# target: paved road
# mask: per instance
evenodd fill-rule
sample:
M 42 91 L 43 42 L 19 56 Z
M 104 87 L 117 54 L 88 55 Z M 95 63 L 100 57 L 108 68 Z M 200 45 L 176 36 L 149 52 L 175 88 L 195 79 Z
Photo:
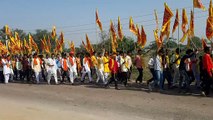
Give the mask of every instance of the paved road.
M 21 84 L 12 83 L 5 85 L 0 83 L 0 120 L 213 120 L 213 97 L 206 98 L 196 95 L 163 94 L 159 93 L 149 93 L 142 89 L 138 88 L 126 90 L 127 89 L 122 88 L 122 90 L 106 89 L 100 88 L 94 85 L 80 85 L 76 86 L 66 85 L 37 85 Z

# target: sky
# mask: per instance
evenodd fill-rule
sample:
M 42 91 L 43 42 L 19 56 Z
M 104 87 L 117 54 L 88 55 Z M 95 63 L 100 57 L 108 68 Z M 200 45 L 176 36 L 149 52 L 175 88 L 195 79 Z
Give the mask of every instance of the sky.
M 100 42 L 100 38 L 98 35 L 100 32 L 95 22 L 95 12 L 97 8 L 98 10 L 100 19 L 102 23 L 104 32 L 109 30 L 110 20 L 113 20 L 114 24 L 117 24 L 117 20 L 118 16 L 120 16 L 123 29 L 124 35 L 129 36 L 135 38 L 136 42 L 136 37 L 130 32 L 128 27 L 129 17 L 132 16 L 134 23 L 139 25 L 143 25 L 147 35 L 147 39 L 148 43 L 154 40 L 153 31 L 156 27 L 154 16 L 154 9 L 157 10 L 160 26 L 162 25 L 162 20 L 164 8 L 164 2 L 166 2 L 170 8 L 174 11 L 174 16 L 172 20 L 171 27 L 173 26 L 175 15 L 175 10 L 179 8 L 179 15 L 181 15 L 182 8 L 186 8 L 187 12 L 188 13 L 193 9 L 193 0 L 1 0 L 0 3 L 1 7 L 0 8 L 0 26 L 2 27 L 7 24 L 12 29 L 18 28 L 23 30 L 28 33 L 29 32 L 33 33 L 37 29 L 46 29 L 51 32 L 52 26 L 56 26 L 56 29 L 58 36 L 62 30 L 64 32 L 65 40 L 66 42 L 70 41 L 74 41 L 75 45 L 78 46 L 80 45 L 82 40 L 85 40 L 85 34 L 87 33 L 92 43 Z M 201 37 L 205 37 L 205 33 L 206 21 L 208 15 L 208 11 L 203 11 L 199 9 L 195 9 L 195 35 Z M 202 0 L 202 2 L 208 10 L 208 5 L 210 0 Z M 178 31 L 176 31 L 173 37 L 178 39 Z M 179 37 L 183 36 L 180 28 Z M 187 18 L 190 19 L 189 13 Z

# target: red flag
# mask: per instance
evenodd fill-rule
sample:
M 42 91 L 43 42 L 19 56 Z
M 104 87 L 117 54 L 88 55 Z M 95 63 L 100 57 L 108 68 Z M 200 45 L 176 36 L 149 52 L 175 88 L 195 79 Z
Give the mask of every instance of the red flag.
M 179 24 L 179 13 L 177 8 L 176 12 L 176 16 L 175 21 L 173 27 L 172 33 L 174 33 Z
M 141 43 L 143 49 L 145 45 L 147 40 L 146 34 L 144 30 L 144 29 L 143 25 L 142 27 L 141 30 L 142 28 L 141 33 Z
M 201 0 L 193 0 L 193 2 L 194 8 L 198 8 L 204 10 L 205 10 L 205 6 L 203 5 Z
M 170 21 L 173 16 L 173 14 L 171 10 L 166 3 L 164 5 L 165 7 L 163 21 L 163 23 L 161 32 L 164 32 L 166 29 L 167 25 Z

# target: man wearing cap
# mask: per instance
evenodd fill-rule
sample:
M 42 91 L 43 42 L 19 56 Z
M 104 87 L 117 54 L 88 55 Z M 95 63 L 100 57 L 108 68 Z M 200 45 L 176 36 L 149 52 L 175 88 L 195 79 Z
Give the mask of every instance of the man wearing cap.
M 69 73 L 70 79 L 70 81 L 73 86 L 74 82 L 74 81 L 77 77 L 77 69 L 76 58 L 74 57 L 74 53 L 72 50 L 69 55 L 69 66 L 70 72 L 69 70 L 70 75 Z

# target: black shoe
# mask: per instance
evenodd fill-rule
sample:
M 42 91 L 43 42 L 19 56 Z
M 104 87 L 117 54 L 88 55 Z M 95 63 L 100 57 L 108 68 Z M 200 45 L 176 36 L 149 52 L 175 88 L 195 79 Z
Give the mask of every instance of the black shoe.
M 117 87 L 114 89 L 119 90 L 121 90 Z

